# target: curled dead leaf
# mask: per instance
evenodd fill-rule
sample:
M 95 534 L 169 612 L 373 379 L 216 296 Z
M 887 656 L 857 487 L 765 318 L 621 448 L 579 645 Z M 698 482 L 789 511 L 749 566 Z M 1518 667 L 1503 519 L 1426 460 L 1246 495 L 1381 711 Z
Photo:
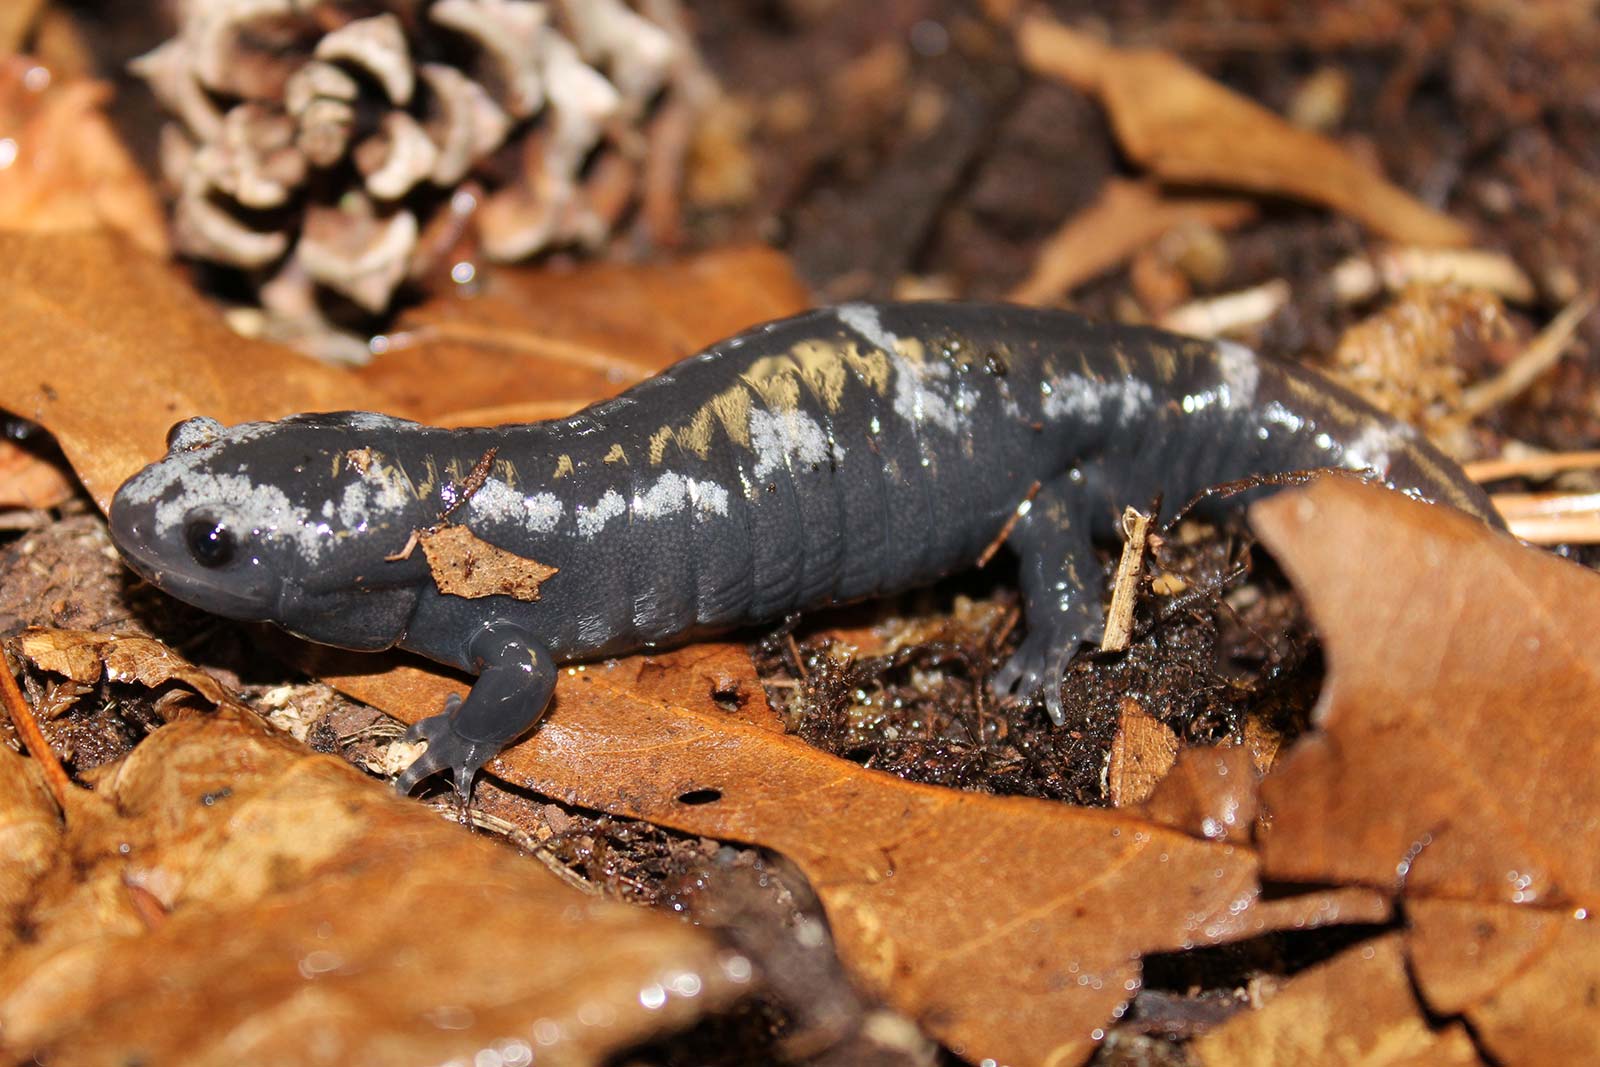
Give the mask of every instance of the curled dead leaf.
M 21 653 L 42 669 L 60 674 L 75 681 L 90 684 L 100 681 L 103 676 L 112 681 L 127 681 L 154 688 L 170 681 L 177 681 L 193 689 L 213 705 L 241 710 L 242 706 L 210 673 L 193 666 L 157 639 L 136 635 L 113 635 L 90 631 L 51 629 L 29 629 L 20 638 Z
M 1281 195 L 1316 202 L 1350 215 L 1385 237 L 1425 245 L 1464 245 L 1471 235 L 1461 223 L 1437 212 L 1358 163 L 1332 140 L 1295 126 L 1252 101 L 1220 85 L 1167 52 L 1151 49 L 1118 49 L 1036 12 L 1023 18 L 1016 37 L 1025 63 L 1036 71 L 1096 95 L 1107 110 L 1123 150 L 1161 179 Z
M 1596 937 L 1587 918 L 1600 902 L 1600 736 L 1600 655 L 1591 636 L 1600 629 L 1600 578 L 1585 568 L 1523 545 L 1447 508 L 1430 507 L 1348 479 L 1323 479 L 1304 491 L 1283 494 L 1252 508 L 1252 523 L 1304 596 L 1323 639 L 1330 669 L 1316 717 L 1319 732 L 1299 741 L 1262 785 L 1272 822 L 1261 842 L 1264 872 L 1286 880 L 1367 885 L 1403 892 L 1413 924 L 1408 945 L 1421 994 L 1436 1011 L 1464 1014 L 1501 1062 L 1532 1065 L 1581 1057 L 1600 1028 L 1600 1005 L 1582 990 L 1595 988 Z

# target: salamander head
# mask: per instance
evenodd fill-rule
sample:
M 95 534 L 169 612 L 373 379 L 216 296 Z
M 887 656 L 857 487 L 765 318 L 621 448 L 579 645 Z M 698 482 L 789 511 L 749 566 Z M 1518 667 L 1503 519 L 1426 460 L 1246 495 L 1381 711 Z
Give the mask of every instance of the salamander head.
M 319 592 L 353 580 L 352 566 L 377 578 L 388 541 L 405 542 L 417 503 L 405 474 L 383 461 L 387 444 L 401 420 L 362 413 L 338 413 L 224 427 L 214 419 L 192 418 L 176 425 L 168 435 L 168 454 L 124 483 L 113 500 L 110 516 L 113 541 L 132 568 L 163 591 L 209 611 L 237 619 L 278 621 L 292 627 Z

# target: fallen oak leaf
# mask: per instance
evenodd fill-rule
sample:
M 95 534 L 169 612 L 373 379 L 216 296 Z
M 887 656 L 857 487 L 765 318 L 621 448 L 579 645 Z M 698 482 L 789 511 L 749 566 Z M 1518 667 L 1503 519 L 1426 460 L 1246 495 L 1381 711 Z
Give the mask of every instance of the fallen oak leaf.
M 325 366 L 282 347 L 240 337 L 168 266 L 106 233 L 40 234 L 0 233 L 0 308 L 9 329 L 0 365 L 0 407 L 43 425 L 56 439 L 86 489 L 104 511 L 120 482 L 163 453 L 167 429 L 179 419 L 203 413 L 229 424 L 283 416 L 306 410 L 381 409 L 394 406 L 345 371 Z
M 1238 1013 L 1213 1030 L 1198 1037 L 1187 1046 L 1192 1062 L 1209 1067 L 1271 1067 L 1291 1063 L 1308 1067 L 1340 1067 L 1357 1062 L 1365 1067 L 1412 1065 L 1479 1065 L 1483 1063 L 1464 1027 L 1454 1022 L 1437 1031 L 1430 1028 L 1411 988 L 1400 934 L 1392 934 L 1348 949 L 1330 961 L 1293 976 L 1258 1009 Z
M 1438 1013 L 1464 1016 L 1500 1064 L 1582 1063 L 1593 1059 L 1600 1015 L 1595 991 L 1600 990 L 1600 931 L 1587 910 L 1532 908 L 1521 905 L 1417 898 L 1407 904 L 1412 971 L 1431 1008 Z
M 1086 1058 L 1114 1016 L 1138 988 L 1140 955 L 1238 939 L 1272 929 L 1385 918 L 1389 910 L 1383 895 L 1364 890 L 1258 902 L 1253 853 L 1243 846 L 1207 843 L 1128 814 L 922 786 L 857 766 L 714 708 L 679 706 L 638 693 L 639 658 L 563 671 L 550 715 L 533 735 L 490 763 L 490 774 L 568 803 L 643 819 L 691 833 L 755 843 L 780 851 L 803 870 L 824 904 L 841 958 L 864 988 L 914 1019 L 968 1060 L 1069 1064 Z M 308 668 L 342 691 L 409 721 L 435 710 L 462 683 L 413 666 L 383 669 L 326 649 L 309 649 Z
M 586 1065 L 728 1002 L 749 979 L 747 964 L 725 953 L 703 932 L 664 916 L 579 893 L 508 851 L 462 833 L 415 804 L 404 802 L 336 758 L 314 755 L 234 708 L 158 729 L 100 784 L 101 806 L 73 811 L 45 865 L 36 849 L 0 855 L 0 886 L 25 886 L 14 938 L 0 965 L 0 1046 L 11 1058 L 94 1064 L 143 1059 L 164 1062 L 410 1062 L 470 1059 L 486 1050 L 514 1058 Z M 0 826 L 27 828 L 27 760 L 0 751 L 0 800 Z M 114 640 L 93 647 L 115 653 Z
M 1254 102 L 1218 84 L 1167 52 L 1151 49 L 1119 49 L 1070 28 L 1041 13 L 1030 13 L 1020 22 L 1016 38 L 1025 64 L 1035 71 L 1097 96 L 1110 117 L 1119 143 L 1130 156 L 1164 180 L 1283 195 L 1322 204 L 1353 217 L 1383 236 L 1417 245 L 1467 245 L 1471 234 L 1462 224 L 1430 208 L 1355 161 L 1332 140 L 1294 126 Z
M 1600 575 L 1524 545 L 1450 509 L 1430 507 L 1345 479 L 1322 479 L 1304 492 L 1287 492 L 1253 507 L 1252 524 L 1306 598 L 1331 667 L 1315 716 L 1318 732 L 1302 740 L 1262 785 L 1274 822 L 1261 843 L 1266 867 L 1275 876 L 1298 881 L 1352 882 L 1427 896 L 1600 907 L 1600 783 L 1591 772 L 1600 762 L 1600 654 L 1588 637 L 1600 629 Z
M 809 295 L 781 253 L 755 247 L 715 250 L 665 263 L 638 266 L 592 263 L 570 270 L 498 268 L 470 295 L 449 292 L 402 315 L 382 357 L 355 372 L 362 381 L 396 399 L 413 417 L 444 425 L 486 424 L 563 415 L 618 392 L 710 344 L 757 323 L 793 314 L 809 307 Z M 535 401 L 534 413 L 512 400 L 520 396 Z
M 1506 1063 L 1556 1063 L 1600 1032 L 1600 1003 L 1583 991 L 1594 988 L 1597 937 L 1588 919 L 1600 898 L 1600 788 L 1592 770 L 1600 760 L 1600 656 L 1590 639 L 1600 626 L 1600 578 L 1584 568 L 1518 543 L 1465 516 L 1343 479 L 1322 479 L 1305 491 L 1286 493 L 1252 507 L 1251 523 L 1302 593 L 1324 642 L 1330 670 L 1315 717 L 1318 732 L 1301 740 L 1262 784 L 1271 824 L 1260 840 L 1266 876 L 1292 881 L 1361 884 L 1403 893 L 1413 924 L 1408 943 L 1419 988 L 1434 1010 L 1462 1013 L 1496 1056 Z

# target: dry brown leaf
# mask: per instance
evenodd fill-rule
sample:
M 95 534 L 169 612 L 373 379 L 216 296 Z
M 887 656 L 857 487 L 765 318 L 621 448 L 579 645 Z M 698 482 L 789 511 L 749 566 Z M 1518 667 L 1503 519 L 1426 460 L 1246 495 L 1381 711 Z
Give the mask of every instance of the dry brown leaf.
M 62 826 L 60 814 L 34 760 L 25 758 L 0 745 L 0 948 L 9 951 L 16 932 L 23 929 L 22 920 L 34 901 L 34 886 L 55 861 Z
M 73 812 L 64 831 L 42 814 L 21 758 L 0 751 L 0 825 L 21 850 L 0 852 L 0 897 L 17 913 L 0 970 L 0 1046 L 9 1058 L 80 1064 L 171 1063 L 468 1061 L 486 1049 L 541 1062 L 584 1065 L 728 1002 L 748 977 L 747 967 L 694 928 L 661 915 L 578 893 L 544 870 L 395 796 L 337 759 L 312 754 L 243 713 L 232 710 L 163 727 L 147 739 L 100 786 L 101 806 Z M 115 654 L 116 641 L 94 647 Z
M 1303 1067 L 1345 1067 L 1354 1063 L 1367 1067 L 1442 1067 L 1482 1064 L 1470 1038 L 1459 1022 L 1435 1031 L 1429 1027 L 1412 992 L 1399 933 L 1349 949 L 1331 961 L 1294 976 L 1258 1010 L 1239 1013 L 1211 1032 L 1199 1036 L 1188 1047 L 1192 1060 L 1209 1067 L 1277 1067 L 1288 1063 Z
M 110 85 L 95 81 L 51 79 L 48 70 L 26 56 L 10 55 L 0 59 L 0 133 L 13 156 L 0 171 L 0 229 L 39 232 L 107 228 L 121 233 L 152 255 L 165 256 L 169 253 L 164 215 L 156 194 L 101 110 L 112 94 Z
M 44 425 L 55 437 L 86 488 L 103 510 L 122 480 L 165 452 L 165 432 L 178 420 L 203 413 L 230 424 L 306 411 L 381 407 L 383 399 L 344 371 L 324 366 L 281 347 L 239 337 L 169 266 L 104 233 L 40 235 L 0 232 L 0 312 L 7 324 L 7 343 L 0 355 L 0 407 Z
M 0 508 L 52 508 L 73 497 L 77 484 L 68 471 L 13 440 L 0 438 Z
M 1094 203 L 1069 220 L 1042 245 L 1029 276 L 1006 296 L 1011 301 L 1027 304 L 1048 304 L 1059 300 L 1081 284 L 1116 267 L 1172 229 L 1187 224 L 1199 224 L 1225 230 L 1240 226 L 1254 217 L 1257 209 L 1249 201 L 1176 195 L 1162 192 L 1153 182 L 1113 179 L 1107 183 Z
M 13 0 L 0 6 L 0 54 L 18 53 L 22 50 L 33 27 L 45 0 Z
M 440 593 L 472 599 L 494 596 L 506 596 L 525 601 L 538 601 L 541 584 L 558 573 L 558 569 L 499 547 L 481 539 L 465 526 L 449 524 L 420 533 L 417 538 Z
M 1151 49 L 1119 49 L 1059 23 L 1045 14 L 1033 13 L 1023 19 L 1016 36 L 1025 63 L 1034 70 L 1097 96 L 1110 117 L 1120 144 L 1129 155 L 1163 180 L 1249 190 L 1311 201 L 1348 214 L 1383 236 L 1408 243 L 1457 246 L 1469 243 L 1470 234 L 1464 225 L 1430 208 L 1355 161 L 1334 142 L 1318 134 L 1295 127 L 1263 107 L 1209 79 L 1169 53 Z
M 1087 1056 L 1121 1004 L 1137 989 L 1141 954 L 1230 940 L 1285 926 L 1382 919 L 1388 905 L 1372 892 L 1330 893 L 1257 905 L 1252 854 L 1246 847 L 1208 844 L 1131 815 L 919 785 L 862 768 L 713 708 L 679 706 L 638 692 L 639 659 L 563 672 L 552 710 L 538 732 L 491 763 L 489 773 L 568 803 L 640 818 L 692 833 L 761 844 L 792 858 L 818 890 L 840 953 L 857 981 L 972 1061 L 1073 1064 Z M 319 651 L 317 673 L 350 694 L 408 720 L 433 712 L 462 683 L 410 666 L 384 671 L 360 659 Z
M 1409 938 L 1413 975 L 1435 1012 L 1464 1015 L 1488 1050 L 1503 1064 L 1585 1063 L 1594 1059 L 1600 1016 L 1600 931 L 1590 912 L 1531 908 L 1512 904 L 1490 905 L 1469 901 L 1415 900 L 1406 907 L 1412 930 Z
M 1178 755 L 1179 741 L 1172 729 L 1158 719 L 1150 715 L 1133 699 L 1125 698 L 1121 706 L 1118 728 L 1109 752 L 1107 768 L 1107 791 L 1113 807 L 1121 808 L 1139 804 L 1150 796 L 1159 782 L 1172 768 Z
M 714 342 L 757 323 L 802 311 L 810 298 L 783 256 L 767 248 L 717 250 L 660 265 L 589 264 L 569 271 L 495 271 L 476 295 L 444 295 L 405 315 L 394 332 L 392 349 L 357 374 L 365 381 L 396 399 L 412 417 L 451 425 L 488 424 L 560 416 L 619 391 Z M 531 410 L 520 402 L 535 401 Z
M 114 635 L 88 631 L 38 628 L 24 631 L 20 639 L 21 652 L 41 668 L 85 684 L 97 683 L 103 676 L 112 681 L 134 682 L 152 689 L 170 681 L 180 682 L 193 689 L 213 705 L 238 709 L 243 707 L 212 675 L 190 664 L 157 639 L 136 635 Z
M 1323 479 L 1304 493 L 1280 495 L 1252 509 L 1255 528 L 1307 599 L 1331 668 L 1316 715 L 1320 732 L 1299 743 L 1262 786 L 1274 823 L 1263 843 L 1266 865 L 1277 876 L 1298 881 L 1356 883 L 1421 895 L 1523 903 L 1600 905 L 1600 722 L 1600 655 L 1591 636 L 1600 630 L 1600 575 L 1524 545 L 1450 509 L 1428 507 L 1348 479 Z
M 537 271 L 500 271 L 496 276 L 514 276 L 499 304 L 505 320 L 486 329 L 490 342 L 442 341 L 392 353 L 360 375 L 313 361 L 284 347 L 240 337 L 167 266 L 104 234 L 40 235 L 0 233 L 0 310 L 8 324 L 8 343 L 0 358 L 0 407 L 42 424 L 54 435 L 85 486 L 103 510 L 120 482 L 163 453 L 166 430 L 179 419 L 204 414 L 230 425 L 305 411 L 359 409 L 425 419 L 441 411 L 522 396 L 548 396 L 567 387 L 573 399 L 551 402 L 562 412 L 626 386 L 643 374 L 764 317 L 798 310 L 801 290 L 785 263 L 773 253 L 713 254 L 665 268 L 610 268 L 603 274 L 542 275 Z M 579 360 L 572 381 L 550 374 L 561 362 L 551 351 L 593 351 L 600 341 L 616 346 L 601 354 L 611 363 L 644 360 L 608 387 L 606 372 Z M 465 300 L 449 314 L 474 323 L 478 302 Z M 505 421 L 484 411 L 478 423 Z M 537 314 L 518 302 L 542 302 Z
M 1559 1063 L 1600 1033 L 1600 1004 L 1594 998 L 1596 938 L 1589 920 L 1600 897 L 1600 668 L 1593 636 L 1600 628 L 1600 578 L 1587 569 L 1521 545 L 1463 515 L 1342 479 L 1323 479 L 1305 492 L 1281 495 L 1252 509 L 1254 527 L 1304 595 L 1323 639 L 1330 669 L 1316 717 L 1321 731 L 1301 741 L 1262 784 L 1272 823 L 1262 842 L 1265 872 L 1285 880 L 1366 885 L 1403 892 L 1416 925 L 1410 940 L 1420 989 L 1435 1010 L 1461 1013 L 1481 1027 L 1486 1042 L 1506 1063 Z
M 1170 772 L 1158 782 L 1141 807 L 1142 812 L 1151 818 L 1205 839 L 1249 842 L 1258 810 L 1257 777 L 1250 751 L 1242 745 L 1223 747 L 1190 746 L 1180 751 Z
M 612 669 L 619 672 L 636 671 L 630 681 L 619 680 L 642 698 L 701 711 L 736 716 L 751 725 L 781 733 L 786 731 L 781 719 L 769 703 L 759 675 L 745 647 L 741 644 L 709 642 L 682 648 L 663 655 L 633 657 L 618 662 Z

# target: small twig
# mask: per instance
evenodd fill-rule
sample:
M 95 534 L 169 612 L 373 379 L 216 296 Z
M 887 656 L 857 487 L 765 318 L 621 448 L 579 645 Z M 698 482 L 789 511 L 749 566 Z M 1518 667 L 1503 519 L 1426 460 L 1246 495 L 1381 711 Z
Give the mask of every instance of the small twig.
M 1577 451 L 1558 453 L 1540 453 L 1511 458 L 1502 457 L 1463 464 L 1463 470 L 1472 481 L 1481 483 L 1516 477 L 1541 478 L 1567 471 L 1600 468 L 1600 451 Z
M 1542 545 L 1573 544 L 1600 544 L 1600 515 L 1531 517 L 1519 519 L 1508 519 L 1508 527 L 1513 535 L 1528 543 Z
M 1304 470 L 1250 475 L 1243 478 L 1210 486 L 1201 490 L 1182 505 L 1162 527 L 1163 533 L 1171 533 L 1180 522 L 1202 503 L 1212 500 L 1225 500 L 1242 493 L 1269 486 L 1294 487 L 1307 485 L 1320 476 L 1336 473 L 1343 476 L 1363 478 L 1363 473 L 1335 468 L 1314 468 Z
M 1292 292 L 1288 282 L 1281 279 L 1275 279 L 1254 287 L 1191 302 L 1174 309 L 1159 318 L 1158 324 L 1165 329 L 1200 337 L 1215 337 L 1239 332 L 1266 322 L 1289 302 Z
M 1000 626 L 990 638 L 990 649 L 997 649 L 1002 646 L 1021 619 L 1022 613 L 1020 606 L 1013 606 L 1007 613 Z
M 797 642 L 791 631 L 784 634 L 788 649 L 794 661 L 797 673 L 802 682 L 807 681 L 809 676 L 806 668 Z
M 994 538 L 978 557 L 975 565 L 980 569 L 987 565 L 1009 537 L 1018 522 L 1031 508 L 1031 504 L 1042 484 L 1035 480 L 1022 501 L 1018 504 Z
M 531 834 L 508 820 L 473 809 L 468 812 L 468 820 L 473 827 L 503 837 L 544 865 L 561 880 L 589 895 L 601 895 L 601 890 L 569 869 L 542 843 L 534 839 Z M 459 813 L 455 803 L 429 805 L 441 815 L 453 821 L 458 819 Z
M 0 674 L 0 696 L 21 741 L 37 764 L 59 810 L 65 813 L 72 784 L 70 778 L 43 734 L 12 673 L 9 657 L 1 655 L 5 668 Z
M 476 462 L 459 486 L 452 486 L 450 492 L 440 494 L 447 502 L 446 507 L 439 514 L 439 525 L 449 522 L 454 512 L 467 503 L 482 487 L 487 481 L 494 460 L 498 452 L 498 446 L 491 446 Z
M 1462 427 L 1473 418 L 1502 404 L 1523 392 L 1542 374 L 1555 364 L 1565 351 L 1580 324 L 1594 308 L 1597 294 L 1591 291 L 1580 296 L 1564 308 L 1529 344 L 1524 351 L 1494 378 L 1466 390 L 1456 411 L 1438 424 L 1441 429 Z
M 1397 291 L 1414 282 L 1436 285 L 1447 284 L 1490 291 L 1514 303 L 1531 304 L 1538 298 L 1535 285 L 1511 258 L 1501 253 L 1482 250 L 1408 247 L 1389 247 L 1373 254 L 1350 257 L 1336 266 L 1331 275 L 1331 288 L 1336 299 L 1344 304 L 1358 303 L 1370 299 L 1382 289 Z
M 1143 560 L 1152 516 L 1127 506 L 1122 514 L 1122 524 L 1126 540 L 1116 570 L 1110 606 L 1107 612 L 1105 630 L 1100 647 L 1102 651 L 1124 651 L 1130 643 L 1134 608 L 1143 567 Z

